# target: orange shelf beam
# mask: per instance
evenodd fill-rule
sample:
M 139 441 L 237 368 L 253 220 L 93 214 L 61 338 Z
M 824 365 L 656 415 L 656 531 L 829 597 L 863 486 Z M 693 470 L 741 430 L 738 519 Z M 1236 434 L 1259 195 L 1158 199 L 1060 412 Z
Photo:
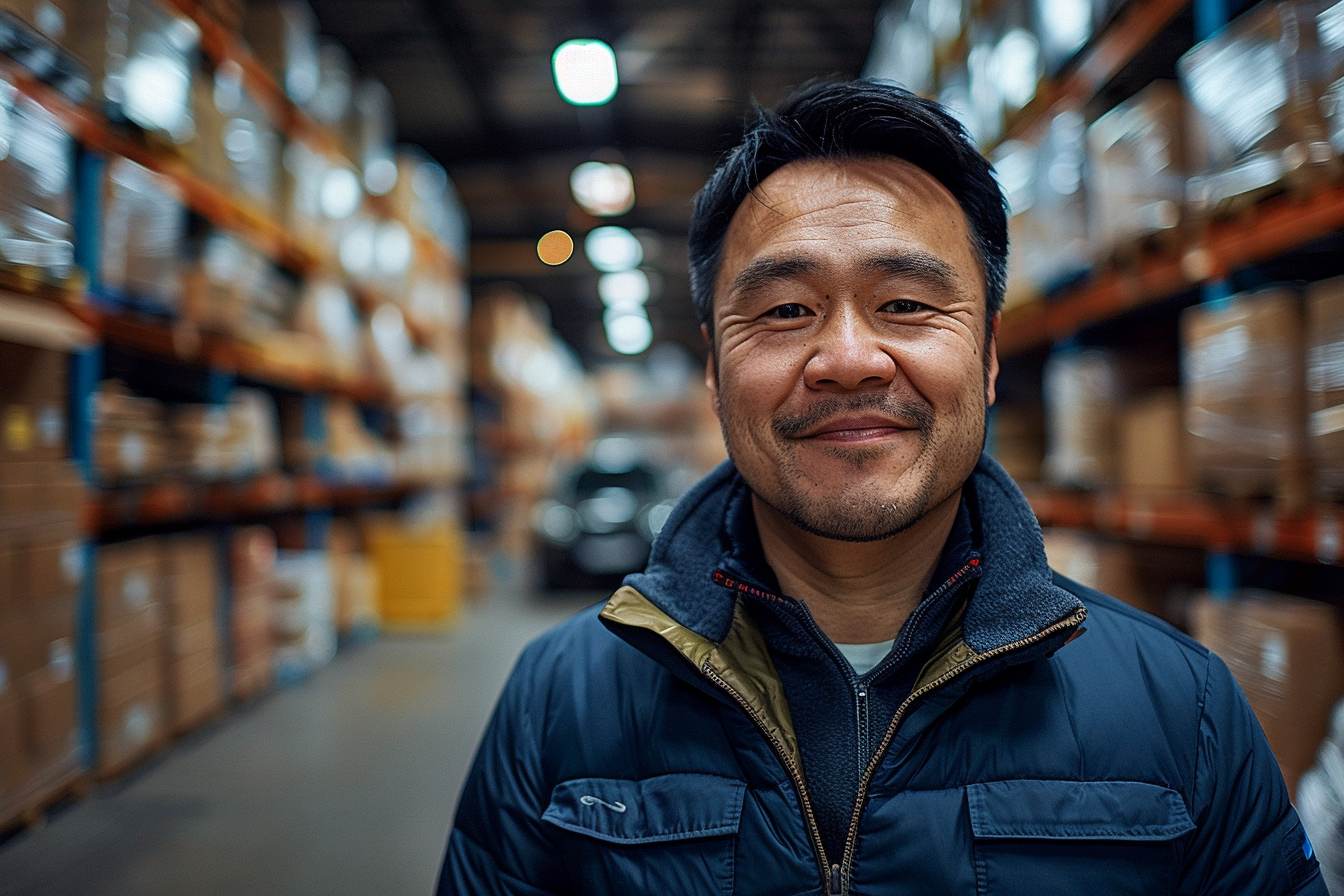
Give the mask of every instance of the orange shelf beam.
M 225 520 L 273 513 L 364 506 L 397 500 L 412 491 L 412 486 L 400 484 L 377 486 L 330 483 L 311 475 L 293 476 L 271 472 L 238 481 L 208 482 L 176 480 L 97 491 L 90 497 L 84 516 L 89 531 L 102 532 L 119 528 L 153 525 L 170 525 L 196 520 Z
M 1344 526 L 1344 514 L 1332 507 L 1291 514 L 1281 513 L 1268 506 L 1256 506 L 1223 501 L 1204 495 L 1138 496 L 1121 494 L 1080 492 L 1028 485 L 1023 489 L 1041 525 L 1083 529 L 1134 541 L 1190 547 L 1214 551 L 1244 553 L 1344 566 L 1344 545 L 1340 544 Z
M 1151 304 L 1203 282 L 1224 277 L 1241 267 L 1269 259 L 1344 227 L 1344 185 L 1328 185 L 1307 196 L 1282 195 L 1261 203 L 1240 217 L 1209 224 L 1201 235 L 1173 253 L 1154 250 L 1144 253 L 1132 270 L 1107 269 L 1053 302 L 1006 311 L 997 342 L 1001 358 L 1040 347 L 1074 334 L 1083 327 L 1107 320 L 1131 309 Z
M 388 404 L 392 397 L 388 389 L 371 378 L 360 380 L 344 380 L 316 371 L 304 371 L 269 363 L 260 357 L 245 344 L 226 336 L 201 332 L 191 325 L 167 323 L 126 314 L 109 313 L 84 305 L 72 309 L 77 316 L 109 342 L 153 355 L 192 364 L 200 364 L 274 385 L 304 391 L 322 391 L 345 396 L 365 404 Z

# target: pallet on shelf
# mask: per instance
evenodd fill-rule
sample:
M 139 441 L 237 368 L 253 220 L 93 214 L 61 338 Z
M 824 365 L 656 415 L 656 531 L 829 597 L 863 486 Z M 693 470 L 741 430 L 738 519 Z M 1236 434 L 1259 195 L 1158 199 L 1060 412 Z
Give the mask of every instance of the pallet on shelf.
M 1283 195 L 1262 202 L 1239 217 L 1211 222 L 1198 237 L 1182 245 L 1179 253 L 1153 250 L 1142 253 L 1137 263 L 1129 270 L 1111 269 L 1099 272 L 1053 301 L 1020 306 L 1005 312 L 998 338 L 999 357 L 1013 356 L 1069 337 L 1085 327 L 1162 300 L 1197 285 L 1220 278 L 1241 267 L 1270 259 L 1344 227 L 1344 185 L 1325 185 L 1307 197 Z

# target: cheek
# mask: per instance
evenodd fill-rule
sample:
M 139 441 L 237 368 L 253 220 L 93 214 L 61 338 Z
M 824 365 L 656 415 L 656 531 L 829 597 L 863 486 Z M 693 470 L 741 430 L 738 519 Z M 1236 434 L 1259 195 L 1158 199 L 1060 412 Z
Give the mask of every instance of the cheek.
M 979 354 L 959 341 L 941 340 L 929 340 L 924 343 L 901 346 L 898 362 L 912 386 L 936 407 L 960 406 L 971 396 L 983 394 L 984 386 L 983 362 Z
M 720 402 L 742 408 L 768 408 L 789 394 L 798 378 L 795 365 L 785 353 L 765 351 L 757 345 L 755 352 L 745 346 L 725 355 L 718 369 Z

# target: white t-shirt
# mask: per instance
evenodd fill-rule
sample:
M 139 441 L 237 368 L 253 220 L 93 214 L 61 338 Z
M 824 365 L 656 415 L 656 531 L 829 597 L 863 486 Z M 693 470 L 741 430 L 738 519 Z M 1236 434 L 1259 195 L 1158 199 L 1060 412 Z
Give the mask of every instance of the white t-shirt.
M 861 676 L 872 670 L 886 657 L 894 645 L 895 638 L 889 640 L 866 644 L 843 644 L 837 643 L 836 646 L 854 669 L 857 675 Z

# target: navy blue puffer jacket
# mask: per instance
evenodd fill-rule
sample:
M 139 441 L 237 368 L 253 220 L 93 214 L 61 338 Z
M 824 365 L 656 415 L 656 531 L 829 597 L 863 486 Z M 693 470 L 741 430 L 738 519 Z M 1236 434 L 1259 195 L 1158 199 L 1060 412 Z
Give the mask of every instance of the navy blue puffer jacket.
M 889 894 L 1027 896 L 1058 894 L 1326 894 L 1319 870 L 1260 728 L 1222 661 L 1163 623 L 1049 572 L 1038 527 L 1020 491 L 994 462 L 984 457 L 967 486 L 975 499 L 983 572 L 921 671 L 868 767 L 844 855 L 825 857 L 784 691 L 761 635 L 743 606 L 753 595 L 722 575 L 724 502 L 738 474 L 725 463 L 684 498 L 658 538 L 647 573 L 631 577 L 606 605 L 580 614 L 528 647 L 505 690 L 465 786 L 439 884 L 441 894 Z

